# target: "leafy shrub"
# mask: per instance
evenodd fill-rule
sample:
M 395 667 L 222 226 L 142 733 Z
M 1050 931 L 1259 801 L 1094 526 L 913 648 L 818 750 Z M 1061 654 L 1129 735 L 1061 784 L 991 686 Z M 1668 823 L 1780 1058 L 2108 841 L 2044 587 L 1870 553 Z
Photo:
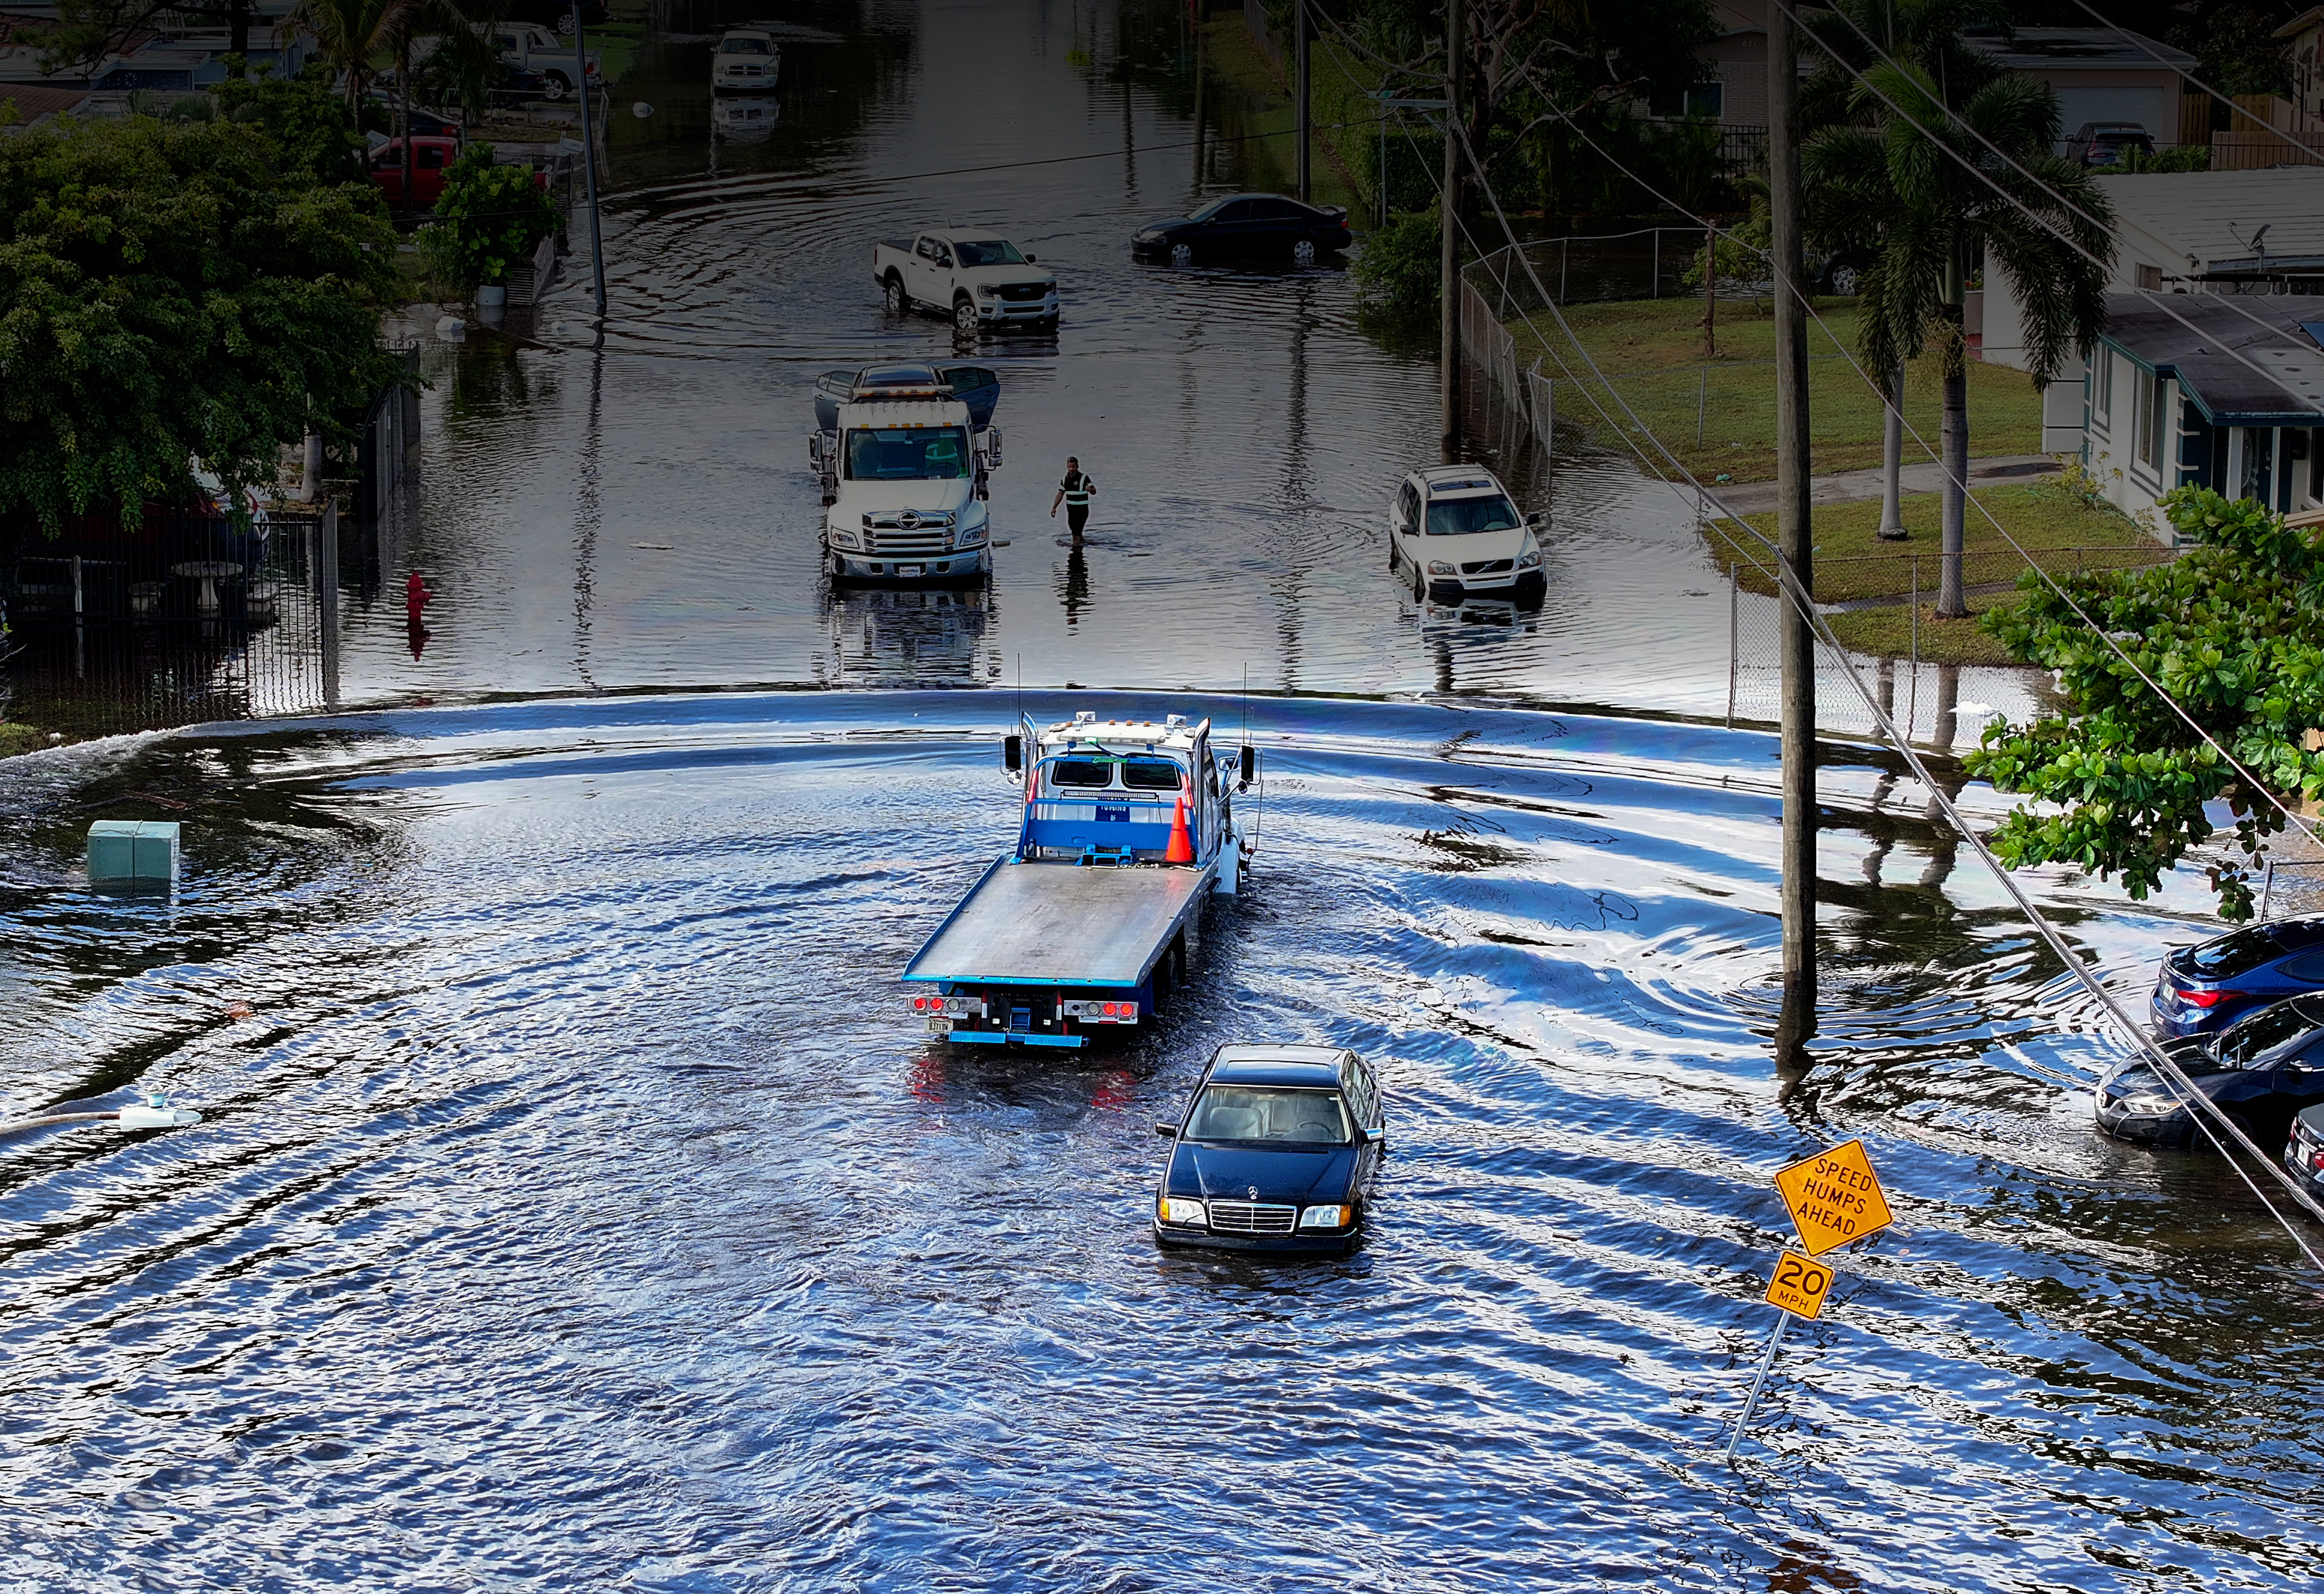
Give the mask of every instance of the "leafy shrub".
M 2126 173 L 2195 171 L 2209 170 L 2211 148 L 2207 144 L 2165 145 L 2151 155 L 2134 147 L 2124 150 L 2116 170 Z
M 511 271 L 527 260 L 543 239 L 557 232 L 560 218 L 553 202 L 536 184 L 530 166 L 495 165 L 491 144 L 469 144 L 447 173 L 446 189 L 435 209 L 436 221 L 420 232 L 418 243 L 422 261 L 438 280 L 467 291 L 480 284 L 504 284 Z
M 1442 232 L 1440 215 L 1433 209 L 1395 216 L 1388 226 L 1370 233 L 1351 268 L 1367 309 L 1400 315 L 1435 314 L 1439 302 Z

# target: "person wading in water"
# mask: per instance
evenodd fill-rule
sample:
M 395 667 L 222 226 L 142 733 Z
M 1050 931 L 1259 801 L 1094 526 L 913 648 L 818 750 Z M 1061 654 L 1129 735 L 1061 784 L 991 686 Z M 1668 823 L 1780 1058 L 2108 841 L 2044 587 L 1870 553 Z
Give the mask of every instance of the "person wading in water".
M 1081 471 L 1077 457 L 1069 456 L 1066 462 L 1066 472 L 1060 484 L 1049 514 L 1055 519 L 1059 504 L 1065 506 L 1071 536 L 1076 541 L 1081 540 L 1089 517 L 1091 500 L 1095 491 L 1093 480 Z

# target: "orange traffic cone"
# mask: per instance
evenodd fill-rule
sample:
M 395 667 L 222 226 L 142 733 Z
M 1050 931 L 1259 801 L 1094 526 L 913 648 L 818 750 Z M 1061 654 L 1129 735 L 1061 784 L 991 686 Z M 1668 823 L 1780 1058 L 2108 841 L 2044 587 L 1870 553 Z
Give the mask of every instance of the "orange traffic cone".
M 1171 833 L 1164 861 L 1171 864 L 1183 864 L 1194 862 L 1195 854 L 1187 820 L 1185 791 L 1182 788 L 1177 797 Z

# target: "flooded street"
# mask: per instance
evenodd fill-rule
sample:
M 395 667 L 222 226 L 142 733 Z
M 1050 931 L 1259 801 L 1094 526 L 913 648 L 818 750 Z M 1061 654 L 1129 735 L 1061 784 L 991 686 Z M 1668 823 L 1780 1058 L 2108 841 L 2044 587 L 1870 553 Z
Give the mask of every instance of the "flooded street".
M 2121 1041 L 1889 754 L 1834 740 L 1822 775 L 1823 1026 L 1804 1066 L 1772 1061 L 1778 931 L 1775 738 L 1728 727 L 1729 600 L 1679 497 L 1602 452 L 1513 461 L 1519 495 L 1555 513 L 1539 612 L 1419 606 L 1386 571 L 1386 496 L 1434 447 L 1434 373 L 1365 335 L 1340 271 L 1238 273 L 1133 266 L 1127 237 L 1193 194 L 1195 91 L 1177 12 L 993 4 L 802 10 L 844 43 L 788 45 L 773 131 L 713 143 L 707 35 L 650 46 L 617 97 L 603 338 L 570 261 L 528 343 L 430 346 L 420 502 L 380 550 L 376 598 L 348 613 L 341 716 L 94 743 L 21 760 L 0 788 L 0 1021 L 14 1111 L 165 1088 L 208 1121 L 134 1141 L 92 1129 L 14 1141 L 0 1169 L 8 1423 L 0 1583 L 26 1589 L 761 1590 L 2225 1590 L 2304 1587 L 2321 1565 L 2318 1281 L 2223 1166 L 2098 1138 L 2090 1092 Z M 1209 910 L 1189 985 L 1159 1022 L 1111 1050 L 1030 1054 L 927 1044 L 896 974 L 1019 825 L 997 742 L 1019 713 L 1190 712 L 1266 750 L 1252 890 Z M 888 316 L 866 269 L 874 239 L 949 220 L 992 225 L 1060 273 L 1064 327 L 979 349 L 1002 374 L 993 583 L 958 593 L 836 592 L 819 576 L 807 384 L 829 367 L 953 353 L 944 323 Z M 1146 1228 L 1167 1117 L 1220 1042 L 1320 1039 L 1360 1049 L 1383 1076 L 1391 1148 L 1368 1240 L 1346 1260 L 1283 1265 L 1157 1252 Z M 1861 1136 L 1900 1222 L 1840 1264 L 1832 1310 L 1791 1334 L 1738 1469 L 1719 1460 L 1774 1314 L 1759 1296 L 1789 1227 L 1768 1178 L 1782 1163 Z M 2097 881 L 2047 871 L 2028 888 L 2126 1002 L 2142 1006 L 2158 941 L 2191 939 L 2209 892 L 2191 875 L 2136 907 Z M 93 893 L 78 870 L 90 817 L 156 813 L 186 825 L 186 879 L 166 899 Z M 2014 675 L 1890 679 L 1940 744 L 2026 697 Z M 1047 512 L 1067 453 L 1101 485 L 1085 548 Z M 411 567 L 438 591 L 420 636 L 395 601 Z M 1241 176 L 1205 127 L 1216 188 Z

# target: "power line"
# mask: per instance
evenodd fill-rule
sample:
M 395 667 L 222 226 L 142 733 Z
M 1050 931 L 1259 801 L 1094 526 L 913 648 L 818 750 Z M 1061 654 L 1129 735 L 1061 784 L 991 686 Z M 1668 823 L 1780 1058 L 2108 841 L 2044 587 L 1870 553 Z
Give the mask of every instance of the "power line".
M 2203 1119 L 2207 1110 L 2303 1206 L 2322 1221 L 2324 1209 L 2258 1148 L 2226 1112 L 2200 1092 L 2176 1063 L 2137 1027 L 2004 867 L 1930 773 L 1919 754 L 1868 687 L 1836 636 L 1776 548 L 1710 492 L 1640 419 L 1604 374 L 1572 329 L 1522 250 L 1503 207 L 1463 135 L 1479 186 L 1489 198 L 1519 262 L 1566 337 L 1633 424 L 1706 502 L 1719 503 L 1720 510 L 1775 554 L 1777 585 L 1846 675 L 1878 725 L 1961 836 L 1968 842 L 2060 959 L 2182 1094 L 2193 1119 L 2314 1267 L 2324 1272 L 2324 1261 L 2288 1221 Z M 1521 306 L 1519 312 L 1538 341 L 1549 346 Z

